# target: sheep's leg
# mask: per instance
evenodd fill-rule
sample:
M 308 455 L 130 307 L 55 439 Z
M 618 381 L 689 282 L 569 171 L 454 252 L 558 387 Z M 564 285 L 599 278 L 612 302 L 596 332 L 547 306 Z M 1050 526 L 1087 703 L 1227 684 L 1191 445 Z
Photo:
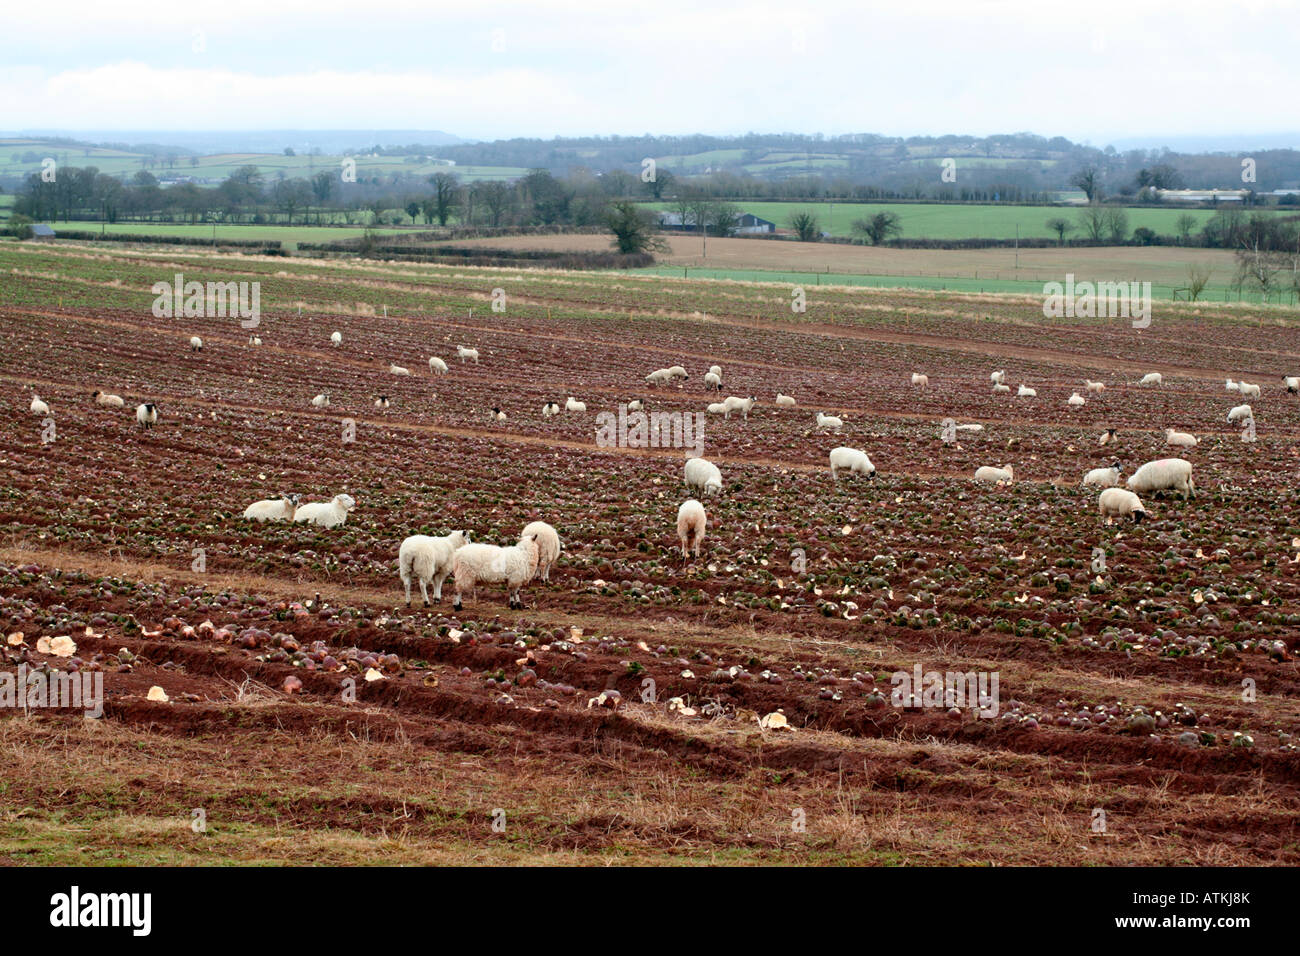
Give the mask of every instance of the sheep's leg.
M 408 576 L 403 576 L 402 579 L 404 585 L 406 606 L 409 608 L 411 603 L 411 584 Z
M 434 598 L 436 602 L 441 603 L 442 599 L 441 591 L 443 583 L 448 575 L 448 572 L 444 572 L 434 577 Z
M 425 607 L 428 607 L 430 603 L 427 590 L 427 583 L 424 577 L 422 575 L 419 580 L 421 593 Z

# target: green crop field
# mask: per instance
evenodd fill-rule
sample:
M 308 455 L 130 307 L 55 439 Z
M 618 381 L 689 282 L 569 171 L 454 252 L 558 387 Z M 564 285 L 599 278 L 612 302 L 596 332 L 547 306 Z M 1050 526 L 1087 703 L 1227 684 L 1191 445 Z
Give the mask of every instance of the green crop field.
M 115 223 L 104 226 L 106 232 L 114 234 L 169 236 L 188 238 L 213 238 L 232 240 L 278 240 L 286 243 L 339 241 L 363 236 L 366 229 L 360 226 L 350 227 L 267 225 L 225 225 L 169 223 Z M 72 222 L 49 222 L 57 231 L 100 232 L 101 224 L 93 222 L 76 221 Z M 398 235 L 402 230 L 383 228 L 374 230 L 378 235 Z

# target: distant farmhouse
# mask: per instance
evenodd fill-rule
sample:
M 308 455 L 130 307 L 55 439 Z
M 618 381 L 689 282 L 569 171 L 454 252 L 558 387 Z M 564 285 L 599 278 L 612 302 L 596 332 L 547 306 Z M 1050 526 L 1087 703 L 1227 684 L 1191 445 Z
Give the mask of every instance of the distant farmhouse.
M 32 227 L 32 236 L 35 241 L 52 241 L 56 236 L 54 229 L 48 225 L 42 224 L 34 224 Z
M 1248 190 L 1192 189 L 1158 189 L 1157 193 L 1162 201 L 1200 202 L 1242 202 L 1248 194 Z
M 775 223 L 750 214 L 746 213 L 739 217 L 734 231 L 738 235 L 773 233 L 777 230 Z M 692 232 L 697 230 L 696 224 L 691 223 L 683 225 L 682 218 L 679 214 L 660 210 L 658 214 L 660 226 L 665 229 Z

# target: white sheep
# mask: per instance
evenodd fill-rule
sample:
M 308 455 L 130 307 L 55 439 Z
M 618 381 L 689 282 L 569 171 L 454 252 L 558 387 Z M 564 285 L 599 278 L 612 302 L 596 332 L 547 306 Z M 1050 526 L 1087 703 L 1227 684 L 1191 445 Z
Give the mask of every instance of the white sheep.
M 777 392 L 775 400 L 775 405 L 778 407 L 787 407 L 791 408 L 796 407 L 796 400 L 791 396 Z
M 1230 423 L 1254 417 L 1252 407 L 1248 404 L 1243 404 L 1234 407 L 1228 412 L 1226 420 Z
M 339 347 L 342 343 L 342 336 L 340 331 L 333 331 L 330 337 L 330 340 L 333 347 Z
M 260 346 L 263 344 L 261 338 L 254 335 L 250 335 L 248 344 L 251 346 Z
M 388 397 L 384 395 L 380 395 L 375 399 L 374 406 L 378 409 L 386 409 L 390 407 L 390 401 Z
M 1104 391 L 1105 387 L 1104 383 L 1100 381 L 1094 381 L 1085 379 L 1085 387 L 1088 392 L 1093 393 L 1100 393 Z
M 1066 402 L 1072 407 L 1081 407 L 1086 403 L 1086 399 L 1076 391 L 1075 391 Z
M 691 498 L 684 502 L 679 508 L 677 516 L 677 528 L 683 559 L 688 558 L 692 553 L 699 558 L 701 545 L 707 529 L 707 515 L 704 507 L 698 500 Z
M 410 376 L 411 374 L 410 369 L 394 364 L 390 364 L 389 368 L 389 372 L 394 375 L 401 376 Z
M 474 364 L 478 364 L 480 355 L 477 349 L 457 345 L 457 354 L 460 359 L 462 364 L 468 359 L 472 360 Z
M 912 373 L 911 378 L 911 384 L 921 386 L 923 387 L 928 386 L 928 376 L 920 373 Z
M 96 403 L 102 406 L 120 408 L 124 407 L 124 401 L 120 396 L 99 391 L 95 391 L 92 396 Z
M 662 368 L 649 373 L 645 378 L 646 382 L 655 386 L 668 383 L 673 377 L 671 370 L 666 368 Z
M 1085 475 L 1081 483 L 1083 486 L 1094 485 L 1100 485 L 1104 487 L 1111 487 L 1120 484 L 1120 465 L 1117 460 L 1110 467 L 1090 469 Z
M 996 385 L 1000 385 L 1004 383 L 1005 377 L 1005 371 L 999 370 L 992 373 L 990 377 L 991 381 Z
M 669 375 L 673 378 L 689 379 L 689 375 L 685 369 L 685 368 L 679 365 L 674 365 L 667 369 Z
M 319 393 L 311 399 L 310 405 L 319 408 L 328 407 L 330 403 L 327 393 Z
M 432 374 L 444 374 L 448 372 L 448 367 L 446 362 L 439 357 L 435 356 L 430 356 L 428 363 Z
M 453 572 L 456 592 L 453 606 L 456 611 L 462 610 L 462 594 L 467 591 L 475 598 L 478 583 L 505 583 L 511 609 L 523 609 L 523 604 L 519 597 L 519 590 L 535 575 L 538 562 L 538 547 L 535 535 L 528 535 L 513 546 L 503 547 L 487 544 L 471 543 L 457 550 L 453 560 Z
M 1117 443 L 1116 429 L 1109 428 L 1099 436 L 1098 444 L 1103 446 Z
M 1117 517 L 1131 516 L 1135 524 L 1140 523 L 1146 516 L 1146 510 L 1137 494 L 1120 488 L 1113 487 L 1103 490 L 1100 494 L 1098 500 L 1100 514 L 1105 518 L 1108 525 Z
M 30 410 L 32 414 L 43 416 L 50 414 L 50 408 L 48 404 L 42 400 L 34 393 L 30 406 Z
M 201 351 L 203 347 L 203 342 L 201 338 L 197 336 L 192 336 L 189 341 L 190 346 L 192 351 Z
M 1161 373 L 1155 372 L 1148 373 L 1140 380 L 1139 384 L 1142 385 L 1152 384 L 1159 385 L 1163 383 L 1163 377 Z
M 842 446 L 834 449 L 829 453 L 829 464 L 833 480 L 838 480 L 838 470 L 847 470 L 850 474 L 862 474 L 873 480 L 876 471 L 875 467 L 865 452 L 849 447 Z
M 1300 376 L 1288 376 L 1283 379 L 1285 386 L 1289 394 L 1296 394 L 1300 393 Z
M 720 366 L 715 364 L 709 367 L 709 373 L 716 375 L 721 378 L 722 374 L 722 370 Z
M 1171 458 L 1148 462 L 1138 469 L 1126 482 L 1128 489 L 1138 493 L 1146 493 L 1163 490 L 1176 490 L 1190 497 L 1195 497 L 1195 488 L 1192 472 L 1192 464 L 1184 459 Z
M 755 397 L 751 396 L 744 398 L 730 396 L 724 400 L 724 417 L 729 419 L 730 413 L 734 411 L 741 411 L 746 421 L 749 413 L 757 401 Z
M 713 372 L 710 372 L 705 375 L 704 382 L 706 390 L 716 390 L 720 391 L 722 386 L 721 377 Z
M 145 403 L 137 406 L 136 415 L 137 420 L 142 430 L 151 429 L 157 421 L 157 409 L 155 404 L 151 403 Z
M 638 399 L 632 399 L 627 404 L 628 411 L 638 411 L 643 410 L 644 406 L 643 402 Z
M 1015 478 L 1012 465 L 1005 465 L 1000 468 L 988 466 L 982 466 L 976 470 L 974 477 L 976 481 L 986 481 L 1000 484 L 1004 483 L 1011 484 Z
M 1022 383 L 1018 386 L 1017 397 L 1036 397 L 1037 395 L 1036 390 L 1027 386 Z
M 1242 381 L 1240 384 L 1240 392 L 1243 397 L 1250 397 L 1259 398 L 1261 394 L 1260 386 Z
M 536 573 L 543 581 L 548 582 L 550 569 L 557 561 L 562 551 L 562 544 L 556 530 L 552 525 L 539 520 L 531 522 L 522 529 L 519 540 L 535 535 L 538 551 L 538 557 Z
M 587 412 L 587 407 L 585 402 L 578 401 L 573 396 L 569 396 L 565 402 L 565 412 Z
M 1001 383 L 993 384 L 993 391 L 996 393 L 1008 393 L 1011 391 L 1010 386 Z
M 561 409 L 558 403 L 554 402 L 548 402 L 544 404 L 542 411 L 542 417 L 547 418 L 552 417 L 559 414 Z
M 711 403 L 707 405 L 706 410 L 708 414 L 724 414 L 726 410 L 725 404 L 720 402 L 718 403 Z
M 1225 390 L 1232 392 L 1240 392 L 1240 384 L 1228 377 L 1225 384 Z
M 1198 441 L 1192 434 L 1184 432 L 1179 432 L 1172 428 L 1166 428 L 1166 441 L 1168 445 L 1182 447 L 1193 447 L 1197 445 Z
M 706 496 L 713 494 L 720 493 L 722 489 L 722 478 L 721 473 L 717 466 L 705 459 L 699 457 L 688 459 L 684 467 L 684 480 L 688 489 L 698 489 Z
M 404 585 L 406 605 L 411 605 L 411 586 L 412 574 L 417 578 L 425 607 L 430 605 L 427 587 L 431 580 L 434 585 L 434 600 L 440 603 L 442 599 L 441 590 L 443 582 L 452 571 L 454 554 L 469 543 L 470 535 L 468 531 L 458 530 L 441 537 L 415 535 L 405 538 L 399 548 L 399 575 Z
M 984 429 L 984 425 L 977 423 L 970 423 L 968 424 L 959 424 L 955 426 L 955 431 L 970 432 L 982 432 Z
M 297 500 L 297 495 L 256 501 L 248 506 L 242 515 L 246 519 L 260 521 L 291 521 L 294 516 Z
M 330 502 L 314 502 L 301 505 L 294 512 L 293 521 L 297 523 L 306 522 L 327 528 L 331 528 L 345 524 L 348 513 L 355 508 L 355 501 L 349 494 L 338 494 Z
M 843 425 L 842 418 L 827 415 L 821 412 L 816 412 L 816 423 L 819 428 L 831 428 L 837 433 Z
M 494 406 L 491 412 L 491 416 L 494 421 L 503 422 L 507 420 L 507 414 L 498 407 Z

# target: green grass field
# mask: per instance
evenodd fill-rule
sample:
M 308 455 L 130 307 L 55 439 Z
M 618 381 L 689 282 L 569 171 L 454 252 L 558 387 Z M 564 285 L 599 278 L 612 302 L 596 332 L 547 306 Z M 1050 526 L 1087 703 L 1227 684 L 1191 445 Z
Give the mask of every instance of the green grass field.
M 366 230 L 362 226 L 347 227 L 268 225 L 229 225 L 161 223 L 117 223 L 104 226 L 106 232 L 114 234 L 170 236 L 189 238 L 213 238 L 232 240 L 278 240 L 285 243 L 338 241 L 363 236 Z M 57 231 L 100 232 L 100 223 L 80 221 L 68 222 L 49 222 Z M 373 231 L 380 235 L 397 235 L 402 231 L 391 228 L 380 228 Z

